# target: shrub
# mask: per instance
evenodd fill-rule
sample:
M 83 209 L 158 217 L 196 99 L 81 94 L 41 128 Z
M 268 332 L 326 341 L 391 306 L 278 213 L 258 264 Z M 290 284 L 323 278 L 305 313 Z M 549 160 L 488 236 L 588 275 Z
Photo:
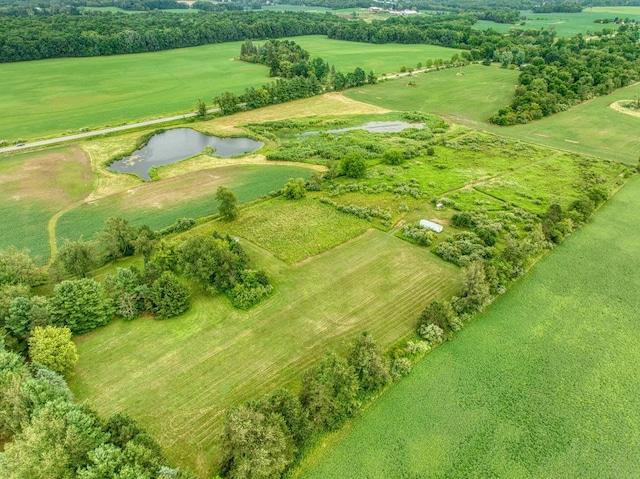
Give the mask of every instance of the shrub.
M 402 232 L 403 236 L 411 239 L 421 246 L 430 246 L 435 236 L 434 232 L 425 227 L 421 226 L 418 223 L 413 225 L 404 225 Z
M 444 333 L 442 329 L 438 326 L 434 324 L 423 324 L 418 330 L 418 334 L 426 341 L 432 345 L 438 344 L 442 342 Z
M 412 368 L 412 363 L 408 358 L 404 357 L 399 357 L 401 358 L 396 358 L 392 361 L 390 369 L 390 373 L 393 380 L 396 380 L 407 375 L 411 372 Z
M 261 301 L 272 293 L 273 288 L 270 284 L 264 285 L 262 284 L 254 285 L 238 283 L 226 293 L 235 308 L 246 310 L 250 308 Z
M 341 172 L 346 176 L 353 178 L 361 178 L 365 176 L 366 170 L 366 165 L 364 159 L 359 155 L 355 153 L 349 153 L 342 158 L 341 165 Z
M 405 156 L 402 150 L 398 148 L 391 148 L 393 149 L 386 150 L 383 155 L 383 162 L 390 165 L 398 165 L 404 162 Z
M 302 178 L 298 178 L 296 179 L 290 178 L 286 184 L 283 189 L 283 194 L 286 198 L 295 200 L 303 198 L 306 196 L 306 181 Z

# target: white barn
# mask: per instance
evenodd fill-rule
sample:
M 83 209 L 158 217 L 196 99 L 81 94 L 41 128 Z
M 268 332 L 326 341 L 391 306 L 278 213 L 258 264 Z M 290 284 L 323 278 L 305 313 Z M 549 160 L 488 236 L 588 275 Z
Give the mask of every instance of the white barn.
M 439 233 L 443 231 L 443 227 L 442 225 L 423 219 L 418 224 L 422 227 L 427 228 L 437 233 Z

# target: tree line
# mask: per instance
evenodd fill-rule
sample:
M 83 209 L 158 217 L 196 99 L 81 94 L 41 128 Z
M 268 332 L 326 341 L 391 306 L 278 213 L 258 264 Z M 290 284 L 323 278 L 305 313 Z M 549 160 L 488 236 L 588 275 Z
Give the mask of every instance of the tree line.
M 318 95 L 329 89 L 337 91 L 376 82 L 376 78 L 372 71 L 367 75 L 360 67 L 356 67 L 353 72 L 348 72 L 346 75 L 336 70 L 321 58 L 311 58 L 308 52 L 292 41 L 269 40 L 262 45 L 256 45 L 248 39 L 242 44 L 239 59 L 246 61 L 267 65 L 270 69 L 270 75 L 282 77 L 258 88 L 248 87 L 241 96 L 230 92 L 225 92 L 213 98 L 213 103 L 219 106 L 221 115 L 228 115 L 244 110 L 250 110 L 270 105 Z
M 385 354 L 372 336 L 365 331 L 350 343 L 344 356 L 332 351 L 327 352 L 323 359 L 305 371 L 297 394 L 289 389 L 281 388 L 258 399 L 251 400 L 230 409 L 226 412 L 222 443 L 223 457 L 219 471 L 223 476 L 235 479 L 253 479 L 281 477 L 310 446 L 318 435 L 338 429 L 346 420 L 359 412 L 364 404 L 373 399 L 385 386 L 409 373 L 414 360 L 429 349 L 425 341 L 420 347 L 410 342 L 407 347 L 395 349 L 390 356 Z
M 63 57 L 81 57 L 148 52 L 249 39 L 260 39 L 319 34 L 326 34 L 329 24 L 349 21 L 333 15 L 319 15 L 300 12 L 293 13 L 279 12 L 202 12 L 198 14 L 187 15 L 153 12 L 130 15 L 90 12 L 80 15 L 63 14 L 51 16 L 0 16 L 0 62 L 12 62 Z

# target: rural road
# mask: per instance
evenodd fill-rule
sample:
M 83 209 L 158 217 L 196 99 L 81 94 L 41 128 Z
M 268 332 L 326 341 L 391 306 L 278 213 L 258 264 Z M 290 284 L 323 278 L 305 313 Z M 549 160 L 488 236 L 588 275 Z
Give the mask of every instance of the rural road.
M 135 123 L 76 134 L 43 140 L 25 143 L 20 146 L 16 145 L 0 148 L 0 153 L 9 152 L 13 152 L 34 147 L 54 145 L 54 144 L 91 137 L 114 132 L 124 131 L 141 127 L 164 123 L 183 119 L 195 117 L 197 113 L 185 113 L 185 114 L 162 118 Z M 397 74 L 384 75 L 378 78 L 378 80 L 386 80 L 413 75 L 414 74 L 435 70 L 435 68 L 425 68 L 421 69 Z M 207 110 L 207 113 L 215 113 L 219 111 L 219 107 Z
M 47 146 L 67 141 L 81 139 L 113 132 L 123 131 L 140 127 L 148 126 L 188 118 L 195 117 L 197 113 L 187 113 L 185 114 L 145 121 L 121 126 L 85 132 L 77 134 L 26 143 L 21 146 L 16 145 L 8 147 L 0 148 L 0 153 L 9 152 L 13 152 L 32 147 Z M 219 108 L 207 110 L 208 113 L 214 113 L 219 111 Z

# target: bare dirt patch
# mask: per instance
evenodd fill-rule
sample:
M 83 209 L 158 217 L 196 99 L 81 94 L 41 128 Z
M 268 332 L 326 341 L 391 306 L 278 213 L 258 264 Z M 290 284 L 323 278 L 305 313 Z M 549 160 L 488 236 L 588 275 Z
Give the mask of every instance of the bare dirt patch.
M 622 105 L 629 102 L 632 100 L 620 100 L 610 104 L 609 107 L 616 111 L 627 115 L 637 117 L 635 118 L 640 118 L 640 110 L 632 110 Z
M 285 105 L 274 105 L 246 112 L 239 113 L 225 117 L 218 118 L 201 125 L 207 125 L 206 131 L 231 131 L 237 134 L 239 125 L 246 123 L 254 123 L 309 116 L 312 111 L 314 115 L 338 115 L 384 113 L 389 112 L 389 110 L 347 98 L 342 93 L 332 92 L 314 97 L 290 102 Z
M 0 178 L 2 196 L 6 196 L 16 201 L 42 202 L 54 210 L 61 208 L 84 197 L 90 188 L 92 179 L 92 172 L 89 160 L 80 148 L 73 147 L 68 149 L 40 153 L 29 157 L 17 168 L 4 172 Z

